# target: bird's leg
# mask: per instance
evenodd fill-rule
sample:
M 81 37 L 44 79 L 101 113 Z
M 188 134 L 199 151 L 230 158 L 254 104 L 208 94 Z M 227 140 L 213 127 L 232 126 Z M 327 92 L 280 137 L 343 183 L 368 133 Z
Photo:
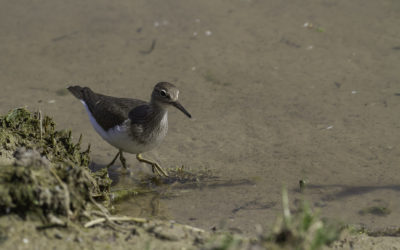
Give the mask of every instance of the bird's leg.
M 151 161 L 147 159 L 144 159 L 141 154 L 137 154 L 136 157 L 138 161 L 143 162 L 144 162 L 151 165 L 152 167 L 152 172 L 160 176 L 163 175 L 167 177 L 168 177 L 168 174 L 160 167 L 158 163 Z
M 123 153 L 120 149 L 119 154 L 121 163 L 124 169 L 127 169 L 126 164 L 126 160 L 124 156 L 123 157 Z
M 118 157 L 119 156 L 120 156 L 121 151 L 118 151 L 118 152 L 111 162 L 106 166 L 107 169 L 113 165 Z

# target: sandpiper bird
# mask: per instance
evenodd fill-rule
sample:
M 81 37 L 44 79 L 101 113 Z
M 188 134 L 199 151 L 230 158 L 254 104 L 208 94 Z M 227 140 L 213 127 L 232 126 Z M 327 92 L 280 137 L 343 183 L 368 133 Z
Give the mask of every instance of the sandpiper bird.
M 154 148 L 162 141 L 166 134 L 168 129 L 168 115 L 167 108 L 172 105 L 179 109 L 187 116 L 191 118 L 190 114 L 178 101 L 179 90 L 173 84 L 166 82 L 160 82 L 155 85 L 152 93 L 150 102 L 134 99 L 113 97 L 95 93 L 90 88 L 86 87 L 74 86 L 68 87 L 69 91 L 83 103 L 89 115 L 90 121 L 97 132 L 104 140 L 119 150 L 107 168 L 111 166 L 119 156 L 122 166 L 126 169 L 126 161 L 123 156 L 123 152 L 136 154 L 136 158 L 140 161 L 151 165 L 153 172 L 159 175 L 169 176 L 156 162 L 142 158 L 141 154 Z

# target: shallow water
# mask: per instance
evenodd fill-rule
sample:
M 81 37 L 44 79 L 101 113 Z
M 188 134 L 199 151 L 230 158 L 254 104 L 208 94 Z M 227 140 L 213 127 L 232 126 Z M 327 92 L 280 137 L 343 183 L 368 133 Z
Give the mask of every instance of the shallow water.
M 81 104 L 63 89 L 70 84 L 86 85 L 101 93 L 117 96 L 148 99 L 153 86 L 157 81 L 170 81 L 180 87 L 180 101 L 194 118 L 190 120 L 177 110 L 170 110 L 170 130 L 164 143 L 146 156 L 156 159 L 165 167 L 186 167 L 192 169 L 209 169 L 217 179 L 195 185 L 177 184 L 164 185 L 149 195 L 136 197 L 117 205 L 117 211 L 134 216 L 158 216 L 204 228 L 230 229 L 251 234 L 255 232 L 255 223 L 270 227 L 281 208 L 280 199 L 283 184 L 287 187 L 293 204 L 304 196 L 324 215 L 349 223 L 361 223 L 373 228 L 395 226 L 400 219 L 400 174 L 399 122 L 400 90 L 400 32 L 400 5 L 394 0 L 375 1 L 369 0 L 344 1 L 308 0 L 303 1 L 255 0 L 190 1 L 186 0 L 162 1 L 58 1 L 43 0 L 30 2 L 2 1 L 0 11 L 0 110 L 3 114 L 12 108 L 26 105 L 31 109 L 39 109 L 53 116 L 60 127 L 72 129 L 77 137 L 84 133 L 84 143 L 92 143 L 93 161 L 101 166 L 107 164 L 116 152 L 95 133 Z M 121 178 L 115 189 L 130 186 L 142 172 L 149 173 L 149 168 L 138 163 L 134 156 L 128 156 L 128 162 L 135 175 Z M 368 207 L 387 207 L 391 213 L 381 216 L 362 212 Z M 299 193 L 298 181 L 305 178 L 309 184 L 304 194 Z

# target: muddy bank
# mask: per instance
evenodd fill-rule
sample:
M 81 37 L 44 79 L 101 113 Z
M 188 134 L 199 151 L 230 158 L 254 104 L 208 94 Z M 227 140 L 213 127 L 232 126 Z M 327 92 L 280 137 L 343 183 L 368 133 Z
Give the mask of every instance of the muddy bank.
M 40 0 L 27 2 L 2 1 L 0 20 L 0 66 L 0 113 L 4 114 L 11 108 L 27 104 L 33 111 L 38 108 L 53 116 L 58 125 L 85 135 L 81 145 L 92 144 L 92 160 L 101 166 L 109 163 L 116 151 L 95 132 L 82 105 L 64 90 L 68 85 L 79 84 L 107 95 L 148 100 L 153 86 L 157 81 L 170 81 L 181 89 L 180 99 L 193 116 L 191 121 L 173 109 L 170 113 L 170 130 L 164 142 L 145 156 L 158 161 L 164 167 L 187 166 L 193 169 L 207 167 L 227 180 L 256 179 L 256 184 L 185 190 L 177 197 L 160 201 L 166 218 L 208 230 L 224 221 L 229 228 L 236 228 L 249 235 L 256 233 L 254 223 L 272 224 L 280 210 L 280 196 L 282 184 L 287 186 L 293 201 L 302 197 L 298 190 L 298 180 L 305 177 L 311 182 L 306 198 L 327 217 L 337 218 L 347 223 L 363 223 L 371 228 L 382 228 L 396 225 L 400 218 L 399 191 L 400 140 L 398 136 L 400 116 L 399 79 L 399 35 L 400 18 L 397 2 L 392 0 L 375 1 L 371 0 L 337 1 L 315 0 L 294 1 L 268 0 L 264 1 L 250 0 L 197 1 L 189 0 L 142 0 L 110 2 L 105 0 L 69 1 Z M 150 171 L 147 166 L 141 166 L 132 155 L 126 155 L 128 164 L 133 171 Z M 382 216 L 362 212 L 376 206 L 385 207 L 392 212 Z M 129 201 L 122 208 L 126 214 L 134 214 Z M 254 206 L 234 212 L 257 200 Z
M 105 169 L 93 173 L 88 167 L 90 160 L 90 147 L 82 151 L 80 145 L 81 137 L 74 143 L 71 131 L 57 130 L 51 118 L 38 112 L 31 113 L 25 109 L 19 107 L 0 117 L 0 143 L 1 147 L 0 186 L 0 247 L 16 247 L 21 249 L 56 247 L 60 249 L 82 248 L 89 249 L 105 249 L 110 248 L 123 249 L 134 246 L 135 249 L 257 249 L 299 246 L 304 249 L 316 249 L 334 241 L 338 238 L 341 227 L 327 223 L 317 218 L 305 203 L 292 215 L 289 208 L 287 193 L 283 192 L 283 215 L 277 222 L 271 233 L 259 228 L 257 235 L 252 238 L 230 232 L 216 232 L 204 230 L 172 221 L 122 216 L 110 212 L 113 203 L 123 198 L 124 194 L 132 195 L 129 190 L 125 192 L 113 192 L 110 187 L 111 182 Z M 165 183 L 194 179 L 198 181 L 204 176 L 186 172 L 182 169 L 170 170 L 171 179 L 159 180 Z M 138 186 L 135 194 L 138 195 L 142 189 Z
M 50 117 L 44 116 L 39 112 L 32 113 L 22 108 L 16 108 L 0 118 L 0 154 L 5 164 L 1 167 L 1 184 L 0 188 L 1 196 L 0 207 L 3 213 L 15 213 L 24 215 L 28 212 L 35 211 L 48 222 L 55 216 L 64 216 L 68 219 L 61 224 L 67 224 L 71 217 L 80 217 L 85 213 L 90 200 L 95 198 L 107 206 L 109 202 L 109 197 L 111 181 L 108 177 L 107 172 L 101 171 L 94 173 L 88 169 L 90 146 L 85 151 L 81 151 L 81 136 L 77 143 L 73 143 L 71 131 L 55 129 L 55 124 Z
M 116 245 L 121 249 L 133 244 L 139 249 L 160 249 L 161 242 L 169 242 L 168 249 L 174 249 L 197 244 L 204 244 L 204 238 L 210 238 L 210 234 L 202 230 L 165 221 L 148 220 L 143 218 L 119 217 L 110 213 L 109 209 L 113 201 L 123 198 L 123 192 L 114 193 L 110 191 L 111 182 L 106 169 L 93 172 L 88 169 L 90 147 L 85 150 L 80 149 L 81 136 L 75 144 L 71 131 L 61 130 L 56 130 L 55 125 L 51 118 L 38 112 L 31 113 L 25 109 L 19 107 L 0 117 L 0 153 L 1 157 L 0 176 L 0 226 L 0 246 L 5 247 L 16 247 L 21 249 L 57 247 L 57 249 L 69 249 L 78 247 L 87 248 L 108 248 Z

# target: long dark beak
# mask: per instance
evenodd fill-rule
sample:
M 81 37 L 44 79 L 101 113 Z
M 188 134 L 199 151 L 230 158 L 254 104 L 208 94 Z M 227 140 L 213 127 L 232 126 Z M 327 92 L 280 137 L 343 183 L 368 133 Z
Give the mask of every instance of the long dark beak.
M 172 105 L 179 109 L 180 110 L 187 116 L 190 118 L 192 117 L 190 113 L 177 101 L 173 102 L 172 101 Z

